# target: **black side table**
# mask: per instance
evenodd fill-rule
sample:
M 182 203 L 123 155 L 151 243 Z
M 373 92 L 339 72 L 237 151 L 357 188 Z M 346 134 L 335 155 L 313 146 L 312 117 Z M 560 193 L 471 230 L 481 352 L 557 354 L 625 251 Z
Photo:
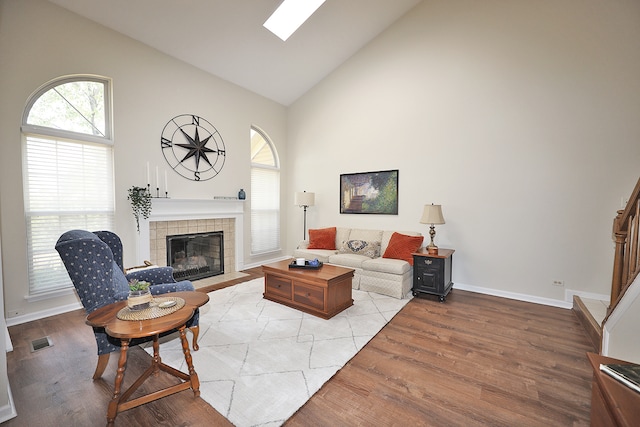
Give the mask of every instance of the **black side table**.
M 455 250 L 449 249 L 439 249 L 437 254 L 428 254 L 426 248 L 422 248 L 417 252 L 412 254 L 414 262 L 413 281 L 412 294 L 417 297 L 420 293 L 430 294 L 439 296 L 440 302 L 444 302 L 448 294 L 452 289 L 453 285 L 452 278 L 452 256 Z

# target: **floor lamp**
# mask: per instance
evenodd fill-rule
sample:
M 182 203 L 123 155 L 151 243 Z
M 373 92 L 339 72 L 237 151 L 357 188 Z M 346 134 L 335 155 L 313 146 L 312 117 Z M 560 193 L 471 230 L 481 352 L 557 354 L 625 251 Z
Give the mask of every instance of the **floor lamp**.
M 298 206 L 303 207 L 304 211 L 303 239 L 306 240 L 306 218 L 307 208 L 310 206 L 314 206 L 315 198 L 315 193 L 303 191 L 303 192 L 295 192 L 294 205 Z

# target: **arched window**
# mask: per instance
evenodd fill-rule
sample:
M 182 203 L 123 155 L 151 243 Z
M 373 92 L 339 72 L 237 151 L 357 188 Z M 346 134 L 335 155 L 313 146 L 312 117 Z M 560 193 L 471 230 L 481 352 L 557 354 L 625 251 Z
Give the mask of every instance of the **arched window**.
M 278 158 L 275 148 L 264 132 L 253 126 L 250 131 L 251 157 L 251 254 L 260 254 L 280 250 L 280 171 Z
M 114 228 L 114 191 L 110 80 L 94 76 L 73 76 L 56 79 L 42 86 L 29 99 L 23 115 L 22 128 L 24 148 L 23 153 L 23 185 L 26 215 L 29 283 L 29 294 L 36 297 L 72 286 L 54 246 L 61 233 L 71 229 L 101 230 Z

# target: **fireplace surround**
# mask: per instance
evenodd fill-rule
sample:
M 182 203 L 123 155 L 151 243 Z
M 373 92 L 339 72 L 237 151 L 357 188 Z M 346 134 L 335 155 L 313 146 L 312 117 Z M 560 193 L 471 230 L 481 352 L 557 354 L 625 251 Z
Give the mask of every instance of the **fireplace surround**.
M 137 245 L 137 260 L 150 260 L 153 264 L 163 266 L 167 265 L 166 237 L 170 235 L 223 231 L 224 261 L 224 269 L 226 274 L 243 270 L 243 259 L 244 201 L 233 199 L 214 199 L 210 200 L 192 199 L 175 199 L 153 198 L 151 215 L 145 220 L 141 219 Z

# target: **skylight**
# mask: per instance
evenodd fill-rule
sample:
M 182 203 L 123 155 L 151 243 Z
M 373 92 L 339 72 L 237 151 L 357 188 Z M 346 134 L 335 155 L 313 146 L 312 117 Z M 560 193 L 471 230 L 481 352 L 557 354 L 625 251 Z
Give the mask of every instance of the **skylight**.
M 271 16 L 267 20 L 263 25 L 265 27 L 285 42 L 325 1 L 326 0 L 284 0 Z

